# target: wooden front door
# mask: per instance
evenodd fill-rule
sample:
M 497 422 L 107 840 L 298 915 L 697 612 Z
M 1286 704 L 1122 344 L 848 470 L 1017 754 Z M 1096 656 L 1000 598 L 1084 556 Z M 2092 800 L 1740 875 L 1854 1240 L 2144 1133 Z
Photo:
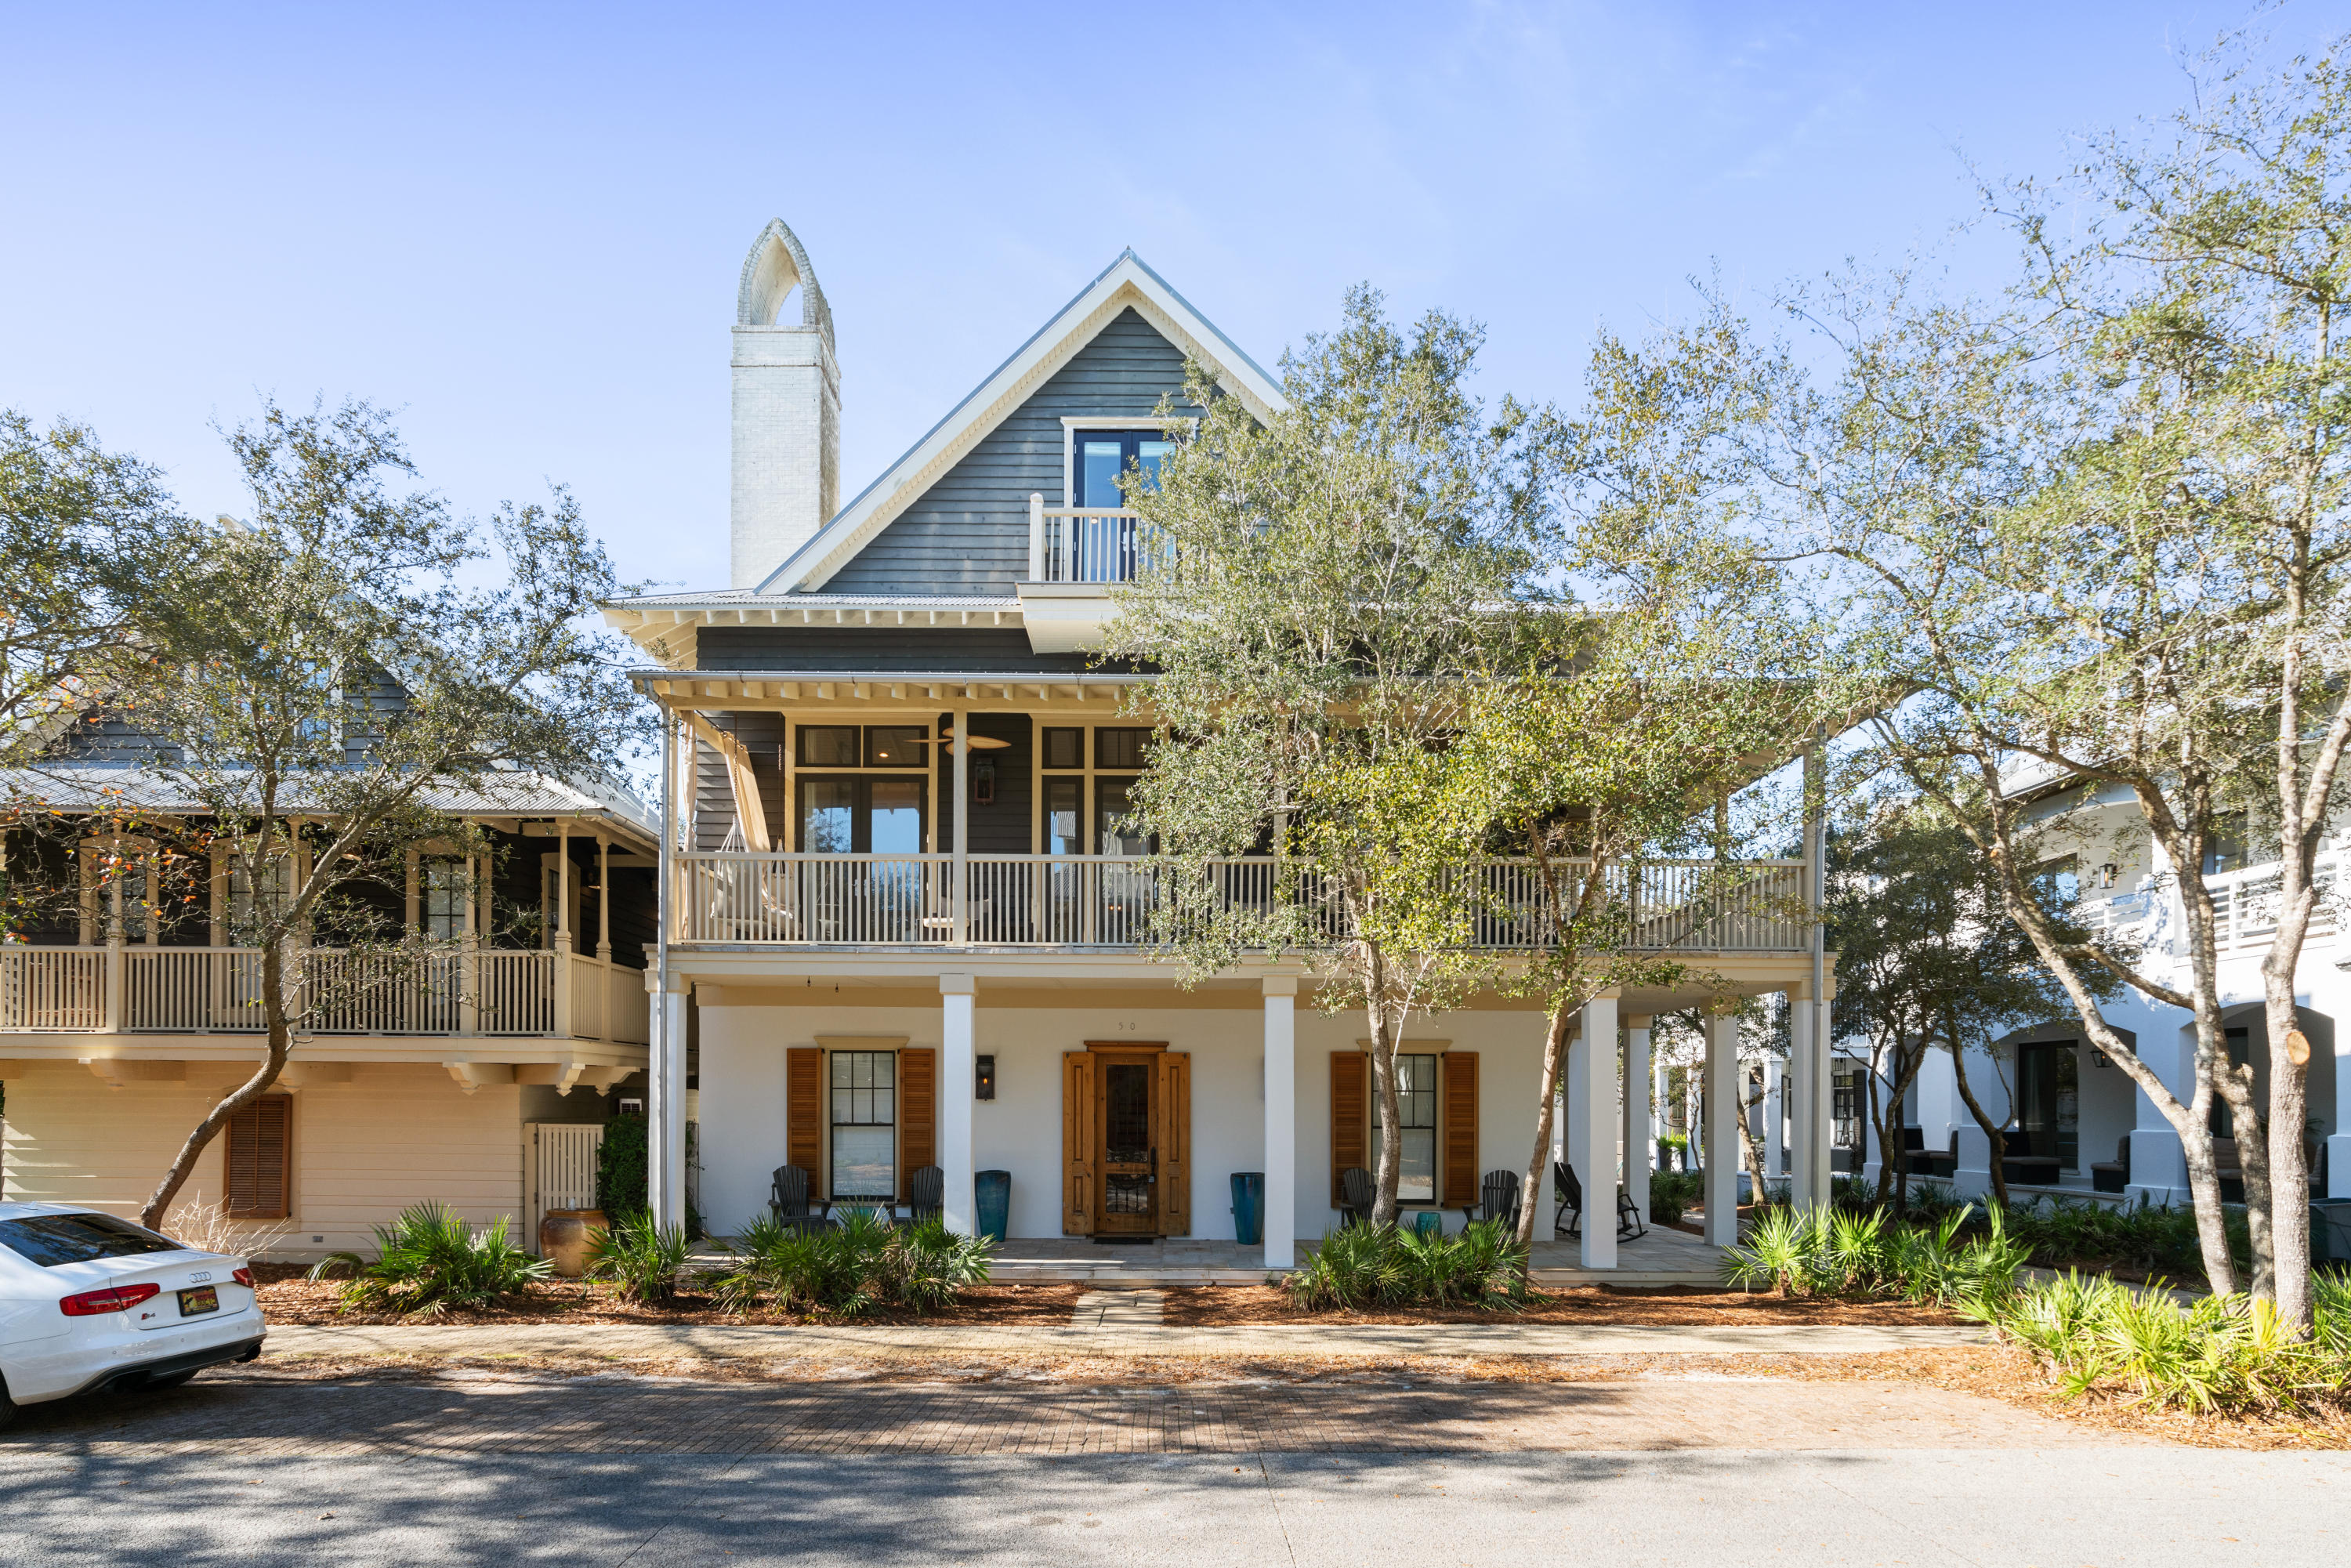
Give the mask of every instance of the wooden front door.
M 1162 1046 L 1121 1042 L 1096 1044 L 1064 1057 L 1064 1233 L 1103 1236 L 1181 1236 L 1189 1234 L 1189 1098 L 1188 1053 L 1166 1051 Z

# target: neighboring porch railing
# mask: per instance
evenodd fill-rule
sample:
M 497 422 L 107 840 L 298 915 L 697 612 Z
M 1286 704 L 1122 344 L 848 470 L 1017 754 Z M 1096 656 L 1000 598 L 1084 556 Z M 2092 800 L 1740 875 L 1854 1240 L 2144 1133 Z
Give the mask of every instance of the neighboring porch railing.
M 680 854 L 676 939 L 695 943 L 830 946 L 946 946 L 1132 948 L 1152 940 L 1152 915 L 1168 902 L 1167 870 L 1148 861 L 1110 856 L 967 855 L 958 880 L 956 856 L 696 852 Z M 1805 948 L 1810 929 L 1802 911 L 1802 861 L 1663 862 L 1606 870 L 1607 895 L 1636 949 L 1793 952 Z M 1500 861 L 1464 870 L 1462 893 L 1475 948 L 1524 950 L 1549 945 L 1553 919 L 1539 870 L 1530 862 Z M 1211 861 L 1204 870 L 1209 883 L 1195 908 L 1270 911 L 1276 903 L 1276 864 L 1269 859 Z M 1301 886 L 1294 905 L 1322 912 L 1325 936 L 1337 936 L 1344 919 L 1335 901 L 1314 898 Z
M 642 1044 L 651 1038 L 643 972 L 582 955 L 507 950 L 354 953 L 337 949 L 305 949 L 293 956 L 300 970 L 299 1031 L 308 1035 L 551 1036 Z M 263 1028 L 261 951 L 254 948 L 50 947 L 0 944 L 0 1032 L 258 1033 Z

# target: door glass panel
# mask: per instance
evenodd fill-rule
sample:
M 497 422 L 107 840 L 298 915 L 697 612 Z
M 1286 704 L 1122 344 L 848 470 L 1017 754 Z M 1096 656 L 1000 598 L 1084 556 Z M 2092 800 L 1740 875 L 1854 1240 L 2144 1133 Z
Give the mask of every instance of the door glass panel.
M 1078 506 L 1087 508 L 1117 508 L 1123 505 L 1117 482 L 1122 467 L 1124 443 L 1114 435 L 1107 439 L 1096 438 L 1081 440 L 1080 446 L 1078 486 Z
M 1101 779 L 1096 782 L 1098 853 L 1137 857 L 1148 853 L 1147 838 L 1126 820 L 1131 810 L 1130 794 L 1133 779 Z
M 831 1186 L 834 1197 L 889 1197 L 894 1194 L 895 1168 L 894 1134 L 894 1053 L 836 1051 L 830 1056 L 831 1103 Z
M 1045 852 L 1055 855 L 1073 855 L 1088 852 L 1081 827 L 1082 779 L 1049 779 L 1044 781 L 1045 807 Z
M 923 784 L 915 780 L 878 779 L 872 782 L 871 835 L 872 852 L 885 854 L 910 854 L 922 852 Z
M 802 783 L 800 844 L 803 853 L 845 853 L 852 852 L 856 783 L 853 779 L 805 779 Z
M 1157 478 L 1161 458 L 1173 448 L 1173 443 L 1165 440 L 1146 438 L 1137 443 L 1137 460 L 1144 488 L 1154 490 L 1157 489 Z
M 1150 1112 L 1150 1085 L 1154 1069 L 1149 1064 L 1114 1063 L 1105 1066 L 1105 1160 L 1111 1165 L 1146 1165 L 1151 1157 Z

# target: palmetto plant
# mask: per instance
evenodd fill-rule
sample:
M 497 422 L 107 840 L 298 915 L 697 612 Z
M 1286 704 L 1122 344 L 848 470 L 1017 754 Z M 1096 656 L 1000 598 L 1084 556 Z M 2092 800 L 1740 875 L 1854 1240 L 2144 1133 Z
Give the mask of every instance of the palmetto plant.
M 454 1309 L 477 1309 L 496 1305 L 502 1298 L 524 1292 L 551 1274 L 552 1265 L 513 1246 L 508 1239 L 508 1220 L 503 1217 L 478 1229 L 445 1203 L 426 1202 L 408 1207 L 388 1227 L 374 1227 L 379 1255 L 371 1261 L 350 1250 L 330 1254 L 308 1272 L 314 1281 L 344 1270 L 353 1275 L 340 1291 L 342 1310 L 384 1310 L 409 1316 L 437 1315 Z
M 1523 1307 L 1531 1293 L 1524 1278 L 1526 1253 L 1501 1221 L 1478 1221 L 1451 1235 L 1372 1226 L 1349 1227 L 1326 1237 L 1305 1265 L 1289 1275 L 1286 1283 L 1294 1303 L 1308 1310 L 1354 1310 L 1367 1306 L 1475 1306 L 1510 1312 Z
M 799 1315 L 853 1316 L 877 1306 L 900 1306 L 928 1312 L 951 1305 L 963 1290 L 987 1281 L 993 1246 L 987 1239 L 957 1236 L 935 1219 L 907 1228 L 894 1228 L 872 1210 L 851 1209 L 838 1225 L 810 1231 L 762 1216 L 742 1228 L 736 1239 L 741 1260 L 710 1278 L 719 1303 L 733 1312 L 760 1311 Z
M 637 1302 L 668 1304 L 675 1299 L 680 1273 L 687 1260 L 689 1244 L 683 1228 L 657 1226 L 649 1212 L 642 1210 L 622 1217 L 593 1241 L 588 1255 L 589 1276 L 615 1282 L 623 1296 Z

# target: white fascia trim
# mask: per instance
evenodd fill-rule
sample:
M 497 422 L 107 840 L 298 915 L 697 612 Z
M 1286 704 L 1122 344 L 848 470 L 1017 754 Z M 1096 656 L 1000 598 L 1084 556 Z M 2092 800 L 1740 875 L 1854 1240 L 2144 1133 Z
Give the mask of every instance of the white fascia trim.
M 1131 307 L 1181 351 L 1215 370 L 1217 384 L 1261 421 L 1289 406 L 1278 385 L 1129 249 L 912 448 L 754 590 L 761 596 L 820 589 L 899 514 L 1124 309 Z

